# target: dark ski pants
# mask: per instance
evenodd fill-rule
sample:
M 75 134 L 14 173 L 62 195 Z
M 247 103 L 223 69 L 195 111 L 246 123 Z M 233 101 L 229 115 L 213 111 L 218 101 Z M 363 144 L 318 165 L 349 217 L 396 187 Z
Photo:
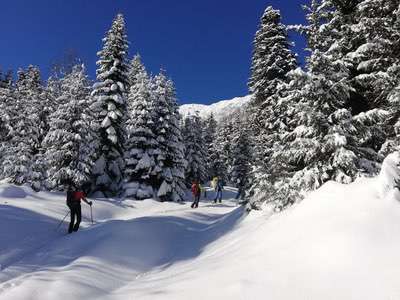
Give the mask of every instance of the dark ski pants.
M 200 200 L 200 194 L 194 196 L 195 198 L 195 199 L 191 206 L 193 208 L 197 208 Z
M 73 232 L 71 231 L 78 231 L 81 220 L 81 207 L 80 202 L 77 202 L 67 206 L 70 208 L 70 222 L 68 232 L 71 233 Z M 76 218 L 76 224 L 75 221 L 75 216 Z
M 217 202 L 218 199 L 220 203 L 222 200 L 222 190 L 217 190 L 217 192 L 216 196 L 214 200 L 214 202 Z
M 237 194 L 235 198 L 236 199 L 242 198 L 242 193 L 243 195 L 242 191 L 241 187 L 240 189 L 239 187 Z

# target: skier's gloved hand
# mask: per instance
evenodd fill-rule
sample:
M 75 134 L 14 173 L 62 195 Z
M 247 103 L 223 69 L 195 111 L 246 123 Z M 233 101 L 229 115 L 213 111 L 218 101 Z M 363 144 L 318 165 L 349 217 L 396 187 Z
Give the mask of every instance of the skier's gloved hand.
M 89 205 L 92 206 L 93 202 L 91 201 L 90 200 Z

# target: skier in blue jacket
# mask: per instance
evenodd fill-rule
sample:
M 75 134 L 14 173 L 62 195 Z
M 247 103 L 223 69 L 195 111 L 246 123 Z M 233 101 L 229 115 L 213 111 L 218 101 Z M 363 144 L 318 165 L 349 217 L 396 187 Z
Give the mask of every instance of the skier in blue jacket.
M 222 201 L 223 182 L 221 178 L 219 176 L 218 179 L 216 183 L 215 189 L 216 193 L 216 197 L 215 197 L 214 201 L 216 204 L 218 199 L 220 204 Z

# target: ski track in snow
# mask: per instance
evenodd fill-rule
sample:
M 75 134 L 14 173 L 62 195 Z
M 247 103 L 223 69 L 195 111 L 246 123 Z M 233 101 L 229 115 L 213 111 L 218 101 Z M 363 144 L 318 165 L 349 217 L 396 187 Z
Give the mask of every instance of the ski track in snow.
M 10 247 L 0 247 L 0 299 L 52 299 L 61 297 L 66 291 L 75 290 L 73 298 L 83 296 L 95 299 L 109 295 L 128 284 L 145 278 L 151 274 L 161 273 L 175 264 L 184 263 L 199 256 L 205 247 L 230 231 L 243 215 L 243 208 L 239 207 L 236 200 L 231 200 L 237 191 L 232 188 L 226 189 L 223 204 L 215 204 L 210 201 L 215 194 L 209 190 L 207 199 L 203 199 L 198 209 L 194 210 L 190 208 L 191 201 L 185 204 L 169 203 L 160 203 L 152 200 L 140 201 L 114 201 L 106 199 L 94 200 L 94 215 L 99 220 L 91 226 L 83 216 L 88 213 L 87 208 L 82 204 L 83 223 L 79 232 L 69 235 L 65 234 L 69 216 L 56 233 L 56 227 L 67 211 L 63 194 L 41 193 L 37 194 L 24 187 L 0 187 L 0 203 L 5 205 L 0 210 L 1 220 L 15 228 L 15 232 L 5 236 L 4 240 Z M 51 288 L 60 281 L 70 288 Z M 50 287 L 44 287 L 43 282 L 51 282 Z M 36 292 L 43 289 L 49 291 L 43 294 Z M 87 283 L 77 282 L 75 278 L 80 278 Z M 11 198 L 12 194 L 20 197 Z

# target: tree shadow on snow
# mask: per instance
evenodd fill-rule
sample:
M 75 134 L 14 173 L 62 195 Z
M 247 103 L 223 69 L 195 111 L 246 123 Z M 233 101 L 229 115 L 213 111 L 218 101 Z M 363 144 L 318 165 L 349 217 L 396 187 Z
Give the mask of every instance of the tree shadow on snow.
M 238 207 L 238 206 L 235 202 L 235 204 L 228 205 L 230 204 L 225 204 L 224 202 L 220 203 L 216 203 L 212 202 L 209 204 L 207 204 L 200 207 L 217 207 L 222 208 L 220 207 L 227 208 L 231 208 Z
M 44 270 L 59 272 L 66 266 L 77 270 L 77 276 L 83 270 L 92 270 L 95 265 L 95 271 L 106 274 L 117 272 L 118 268 L 128 268 L 131 272 L 143 273 L 155 268 L 166 268 L 179 262 L 196 258 L 203 252 L 206 247 L 231 231 L 241 219 L 244 213 L 244 207 L 239 207 L 232 212 L 225 214 L 206 214 L 194 212 L 191 219 L 183 217 L 171 216 L 155 216 L 143 217 L 130 220 L 112 220 L 83 229 L 76 233 L 60 238 L 56 238 L 39 248 L 35 252 L 25 256 L 19 260 L 15 267 L 27 273 Z M 54 224 L 53 220 L 48 220 L 49 223 Z
M 18 186 L 13 185 L 10 185 L 3 187 L 0 193 L 0 197 L 9 198 L 26 198 L 27 196 L 27 195 L 26 191 L 22 188 Z
M 32 252 L 39 247 L 43 245 L 43 242 L 49 241 L 61 235 L 56 229 L 60 220 L 32 211 L 22 208 L 6 205 L 0 205 L 0 230 L 1 234 L 0 245 L 0 270 L 3 270 Z
M 122 208 L 136 208 L 135 206 L 131 204 L 127 204 L 124 200 L 124 199 L 105 198 L 90 198 L 90 197 L 88 198 L 94 201 L 94 203 L 99 202 L 107 203 Z

